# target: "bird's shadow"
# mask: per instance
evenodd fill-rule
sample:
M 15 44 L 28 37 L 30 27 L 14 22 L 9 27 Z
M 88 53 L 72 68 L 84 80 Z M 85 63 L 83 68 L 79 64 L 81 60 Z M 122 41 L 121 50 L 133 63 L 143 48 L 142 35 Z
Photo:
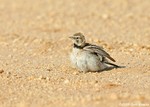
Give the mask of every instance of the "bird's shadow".
M 115 67 L 111 66 L 109 67 L 108 67 L 100 71 L 96 71 L 99 72 L 109 71 L 113 69 L 118 69 L 125 68 L 127 66 L 123 66 Z

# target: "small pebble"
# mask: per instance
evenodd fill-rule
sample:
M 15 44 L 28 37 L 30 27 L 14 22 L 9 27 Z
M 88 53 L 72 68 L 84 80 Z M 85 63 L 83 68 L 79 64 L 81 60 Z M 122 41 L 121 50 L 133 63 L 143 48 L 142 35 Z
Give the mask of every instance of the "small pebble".
M 46 77 L 46 80 L 50 80 L 50 78 L 48 77 Z
M 10 54 L 10 55 L 7 56 L 10 58 L 14 57 Z
M 73 75 L 78 75 L 79 73 L 78 72 L 74 72 Z
M 134 52 L 133 51 L 132 47 L 131 49 L 129 49 L 130 52 Z
M 37 79 L 41 80 L 44 79 L 45 81 L 46 77 L 41 76 Z
M 6 72 L 7 77 L 8 79 L 11 75 L 11 72 Z
M 68 84 L 69 82 L 68 78 L 67 80 L 64 81 L 64 84 Z
M 100 92 L 101 91 L 100 88 L 95 88 L 95 92 Z
M 109 17 L 109 15 L 107 14 L 103 14 L 102 17 L 104 19 L 108 19 Z
M 33 76 L 31 76 L 26 79 L 31 80 L 32 80 L 36 77 Z
M 0 71 L 0 73 L 1 75 L 4 71 L 2 68 Z
M 50 72 L 52 70 L 49 68 L 46 70 Z

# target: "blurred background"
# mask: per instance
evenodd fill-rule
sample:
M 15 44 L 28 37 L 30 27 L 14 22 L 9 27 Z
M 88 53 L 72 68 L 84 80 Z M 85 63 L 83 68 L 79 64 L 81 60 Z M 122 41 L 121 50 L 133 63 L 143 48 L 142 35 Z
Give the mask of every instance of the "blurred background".
M 55 1 L 57 0 L 29 0 L 31 1 L 23 0 L 17 0 L 13 1 L 9 0 L 0 0 L 0 35 L 5 35 L 13 33 L 24 36 L 33 36 L 52 39 L 53 38 L 63 38 L 71 35 L 77 32 L 82 32 L 86 35 L 95 37 L 109 42 L 116 41 L 122 41 L 132 43 L 149 44 L 150 38 L 150 10 L 149 5 L 150 7 L 150 1 L 148 0 L 108 0 L 63 0 Z

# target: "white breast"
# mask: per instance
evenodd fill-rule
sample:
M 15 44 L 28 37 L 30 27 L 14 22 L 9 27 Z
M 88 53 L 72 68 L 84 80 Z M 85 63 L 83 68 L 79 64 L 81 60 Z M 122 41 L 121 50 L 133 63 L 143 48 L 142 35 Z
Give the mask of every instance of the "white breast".
M 84 72 L 91 71 L 98 71 L 103 69 L 106 68 L 106 65 L 100 62 L 100 60 L 98 56 L 90 53 L 91 52 L 85 51 L 81 50 L 83 49 L 73 48 L 73 50 L 71 54 L 71 61 L 75 68 L 79 69 L 79 70 Z
M 71 62 L 73 65 L 73 67 L 77 67 L 77 55 L 79 51 L 79 49 L 73 48 L 72 52 L 70 56 Z

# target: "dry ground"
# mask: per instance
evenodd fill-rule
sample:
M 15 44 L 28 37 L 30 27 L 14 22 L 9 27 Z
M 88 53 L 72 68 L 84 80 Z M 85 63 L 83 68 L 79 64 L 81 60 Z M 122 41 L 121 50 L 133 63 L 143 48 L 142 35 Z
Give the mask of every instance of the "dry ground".
M 0 107 L 68 107 L 104 107 L 131 106 L 138 107 L 142 106 L 146 107 L 150 106 L 150 7 L 150 0 L 73 0 L 0 0 Z M 91 72 L 85 74 L 79 72 L 71 67 L 69 59 L 69 53 L 71 50 L 71 42 L 67 37 L 77 32 L 82 32 L 87 36 L 87 41 L 104 47 L 116 60 L 116 64 L 123 65 L 127 68 L 117 69 L 113 69 L 108 71 L 91 73 Z

